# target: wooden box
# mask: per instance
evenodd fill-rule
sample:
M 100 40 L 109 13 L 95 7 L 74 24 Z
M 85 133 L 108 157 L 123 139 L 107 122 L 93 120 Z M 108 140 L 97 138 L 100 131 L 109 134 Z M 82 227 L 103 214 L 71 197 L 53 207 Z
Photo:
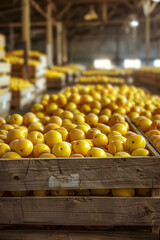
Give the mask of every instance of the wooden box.
M 46 69 L 40 64 L 41 65 L 33 66 L 29 66 L 28 68 L 28 72 L 29 78 L 39 78 L 45 75 L 45 73 Z M 26 73 L 25 66 L 23 65 L 12 65 L 12 70 L 11 75 L 13 76 L 22 78 L 26 78 Z
M 42 93 L 46 92 L 47 85 L 46 82 L 46 78 L 45 77 L 41 77 L 41 78 L 35 80 L 35 82 L 34 82 L 36 94 L 44 94 Z
M 32 231 L 24 231 L 19 230 L 15 231 L 0 231 L 0 239 L 15 240 L 19 239 L 23 240 L 30 239 L 41 239 L 45 240 L 52 239 L 61 239 L 86 240 L 105 240 L 130 240 L 134 239 L 141 240 L 159 240 L 160 212 L 160 175 L 160 157 L 156 151 L 147 142 L 147 145 L 154 156 L 149 157 L 111 158 L 77 158 L 33 159 L 29 158 L 25 159 L 1 159 L 0 164 L 0 191 L 15 191 L 66 189 L 97 189 L 132 188 L 152 188 L 152 196 L 148 197 L 119 197 L 105 196 L 101 197 L 97 196 L 68 196 L 54 197 L 50 196 L 42 197 L 35 197 L 31 196 L 21 197 L 0 197 L 0 224 L 9 224 L 32 225 Z M 126 227 L 126 231 L 112 232 L 108 231 L 102 232 L 89 232 L 85 231 L 81 232 L 73 232 L 54 231 L 50 230 L 46 231 L 33 231 L 33 225 L 38 225 L 57 226 L 61 225 L 66 226 L 107 226 L 109 230 L 115 227 Z M 135 232 L 136 227 L 145 227 L 152 228 L 154 232 Z M 127 232 L 127 227 L 132 227 L 132 232 Z M 134 125 L 132 129 L 137 129 Z
M 4 62 L 0 62 L 0 73 L 10 73 L 11 71 L 11 64 L 9 63 Z
M 5 56 L 5 51 L 4 50 L 0 50 L 0 59 L 3 59 Z
M 3 92 L 4 93 L 8 91 L 9 91 L 10 85 L 10 76 L 8 75 L 0 75 L 0 94 Z
M 5 47 L 6 41 L 5 36 L 2 34 L 0 34 L 0 45 L 1 47 Z
M 12 101 L 11 105 L 13 109 L 18 110 L 22 111 L 21 110 L 25 111 L 27 109 L 34 103 L 35 99 L 35 87 L 33 86 L 26 88 L 19 91 L 12 91 Z
M 62 78 L 47 78 L 47 89 L 62 88 L 64 88 L 66 85 L 66 78 L 64 77 L 60 77 Z
M 3 117 L 7 117 L 5 116 L 9 115 L 10 110 L 11 106 L 11 92 L 7 92 L 5 93 L 0 95 L 0 116 Z

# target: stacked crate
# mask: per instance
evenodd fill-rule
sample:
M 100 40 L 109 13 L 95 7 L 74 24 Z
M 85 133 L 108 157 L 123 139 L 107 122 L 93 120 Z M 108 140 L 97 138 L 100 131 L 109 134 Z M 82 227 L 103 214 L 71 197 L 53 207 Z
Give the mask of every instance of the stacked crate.
M 37 73 L 33 79 L 32 77 L 32 82 L 33 82 L 35 86 L 36 96 L 36 101 L 39 101 L 39 99 L 41 96 L 41 95 L 45 93 L 47 88 L 47 81 L 45 75 L 47 67 L 47 60 L 46 55 L 42 54 L 39 54 L 39 56 L 35 56 L 34 53 L 35 52 L 31 52 L 29 57 L 31 57 L 29 58 L 40 62 L 40 65 L 38 66 L 39 70 L 38 69 Z M 37 53 L 36 51 L 35 54 Z
M 38 101 L 46 90 L 46 80 L 45 76 L 46 68 L 47 63 L 46 56 L 38 52 L 33 51 L 29 52 L 28 67 L 28 69 L 25 65 L 24 56 L 24 52 L 22 50 L 16 51 L 9 53 L 8 54 L 8 60 L 6 57 L 6 61 L 10 61 L 12 65 L 11 77 L 18 78 L 21 80 L 29 79 L 29 81 L 33 84 L 26 88 L 16 90 L 18 89 L 13 89 L 12 100 L 12 105 L 13 109 L 26 110 L 36 101 Z
M 46 72 L 47 84 L 47 88 L 48 90 L 53 89 L 61 89 L 65 87 L 66 85 L 66 77 L 64 73 L 59 72 L 52 69 L 50 70 L 49 68 Z
M 158 92 L 160 89 L 160 70 L 158 68 L 148 67 L 142 67 L 142 68 L 135 71 L 134 74 L 135 84 L 138 86 L 145 86 L 145 87 L 153 92 Z
M 0 34 L 0 116 L 2 116 L 4 117 L 8 115 L 10 110 L 11 100 L 11 92 L 9 91 L 10 89 L 10 79 L 11 65 L 8 63 L 3 62 L 3 60 L 2 60 L 5 56 L 5 36 Z
M 160 185 L 160 177 L 159 173 L 160 157 L 156 150 L 147 142 L 147 148 L 153 155 L 149 157 L 128 157 L 114 158 L 110 157 L 106 158 L 72 158 L 68 159 L 64 158 L 47 159 L 43 158 L 37 159 L 28 158 L 24 159 L 1 159 L 0 164 L 1 173 L 0 178 L 0 191 L 16 191 L 40 190 L 67 189 L 71 190 L 75 189 L 80 190 L 95 189 L 148 188 L 152 188 L 151 196 L 142 197 L 138 196 L 134 197 L 91 196 L 54 196 L 34 197 L 31 195 L 24 197 L 0 197 L 0 212 L 1 214 L 0 223 L 4 229 L 0 231 L 0 240 L 24 239 L 72 239 L 76 240 L 81 239 L 95 240 L 99 239 L 140 240 L 159 240 L 160 199 L 158 194 Z M 128 120 L 131 130 L 139 134 L 138 129 Z M 7 224 L 8 228 L 12 226 L 24 225 L 21 229 L 15 226 L 14 230 L 7 230 Z M 81 230 L 76 232 L 76 228 Z M 37 227 L 40 230 L 36 231 Z

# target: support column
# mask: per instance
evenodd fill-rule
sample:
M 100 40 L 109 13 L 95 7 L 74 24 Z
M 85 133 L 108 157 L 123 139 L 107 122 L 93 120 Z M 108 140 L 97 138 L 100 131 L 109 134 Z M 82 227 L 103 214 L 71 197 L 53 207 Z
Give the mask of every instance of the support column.
M 145 37 L 146 51 L 146 65 L 149 65 L 150 61 L 150 15 L 149 12 L 146 16 L 145 25 L 146 26 L 145 29 Z
M 31 47 L 30 30 L 30 7 L 29 0 L 21 0 L 22 6 L 22 38 L 24 54 L 24 78 L 30 79 L 29 73 L 28 62 L 28 55 Z
M 30 7 L 29 0 L 22 0 L 22 39 L 24 43 L 26 46 L 27 53 L 29 51 L 31 47 L 30 36 Z
M 54 51 L 53 46 L 53 35 L 52 20 L 52 3 L 53 2 L 49 1 L 47 7 L 47 64 L 50 69 L 53 65 L 53 49 Z
M 57 24 L 57 63 L 58 65 L 62 65 L 62 24 L 63 23 L 59 22 Z
M 67 43 L 68 45 L 67 38 L 67 31 L 65 26 L 63 26 L 63 33 L 62 37 L 63 37 L 62 41 L 63 53 L 63 63 L 67 63 L 68 61 L 68 47 Z
M 132 33 L 133 43 L 133 58 L 136 58 L 137 56 L 137 28 L 136 27 L 132 29 Z
M 10 27 L 10 32 L 9 36 L 10 40 L 9 42 L 10 46 L 9 45 L 9 50 L 12 51 L 14 50 L 14 28 L 12 27 Z

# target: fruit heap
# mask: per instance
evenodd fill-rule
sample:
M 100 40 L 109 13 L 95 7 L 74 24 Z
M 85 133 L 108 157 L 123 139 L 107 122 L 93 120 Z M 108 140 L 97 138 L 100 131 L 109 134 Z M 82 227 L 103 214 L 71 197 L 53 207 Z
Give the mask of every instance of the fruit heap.
M 29 80 L 13 77 L 11 77 L 10 84 L 10 89 L 14 91 L 18 91 L 21 90 L 25 88 L 31 87 L 32 86 L 31 82 L 27 81 Z
M 51 78 L 60 79 L 65 77 L 65 74 L 64 73 L 53 70 L 47 69 L 46 72 L 46 78 Z
M 78 82 L 81 83 L 124 83 L 124 79 L 121 78 L 109 77 L 102 75 L 97 75 L 93 76 L 81 76 L 78 78 Z
M 125 75 L 126 73 L 130 72 L 129 70 L 125 69 L 116 68 L 116 69 L 107 70 L 101 69 L 89 69 L 83 73 L 83 75 L 88 76 L 102 75 L 111 76 Z
M 152 113 L 151 111 L 147 111 L 141 116 L 134 120 L 136 125 L 140 128 L 153 143 L 157 148 L 158 149 L 160 150 L 160 108 L 156 108 Z
M 52 68 L 53 71 L 55 71 L 66 74 L 68 73 L 72 73 L 71 69 L 67 67 L 63 66 L 55 66 L 55 64 Z
M 75 74 L 80 73 L 84 71 L 85 67 L 83 65 L 77 64 L 69 64 L 65 65 L 65 68 L 71 69 L 69 70 L 72 71 L 74 75 Z
M 40 103 L 33 105 L 31 113 L 26 113 L 23 117 L 18 114 L 13 114 L 9 119 L 8 125 L 3 118 L 0 129 L 1 133 L 0 137 L 2 144 L 0 157 L 5 158 L 17 156 L 22 157 L 92 157 L 133 156 L 145 156 L 149 155 L 149 151 L 145 149 L 146 145 L 145 138 L 130 131 L 129 126 L 122 114 L 127 113 L 139 107 L 133 105 L 140 103 L 145 94 L 143 90 L 134 88 L 133 86 L 129 87 L 125 85 L 121 87 L 113 87 L 108 84 L 105 87 L 100 85 L 84 87 L 80 85 L 66 88 L 63 93 L 48 95 L 44 95 Z M 127 97 L 131 93 L 134 100 L 127 102 Z M 3 152 L 3 144 L 5 148 Z
M 22 50 L 15 50 L 17 51 L 8 52 L 7 55 L 8 56 L 23 57 L 24 55 L 24 51 Z M 35 58 L 36 56 L 38 58 L 39 57 L 46 56 L 46 55 L 40 52 L 36 51 L 29 51 L 29 57 L 33 58 L 31 57 Z
M 62 157 L 66 158 L 71 157 L 118 157 L 147 156 L 151 154 L 146 147 L 146 142 L 143 136 L 137 134 L 131 130 L 123 115 L 125 114 L 134 115 L 146 114 L 150 111 L 156 111 L 160 105 L 160 98 L 156 96 L 151 96 L 143 90 L 132 86 L 128 86 L 124 85 L 120 87 L 113 86 L 109 84 L 104 85 L 86 85 L 88 86 L 76 85 L 65 89 L 63 93 L 49 95 L 47 94 L 43 96 L 40 103 L 33 105 L 31 111 L 22 116 L 19 114 L 12 114 L 6 122 L 4 118 L 0 118 L 0 158 L 51 158 Z M 90 195 L 90 193 L 94 195 L 106 195 L 110 192 L 109 188 L 105 190 L 82 190 L 77 192 L 59 191 L 52 191 L 51 195 Z M 132 189 L 115 189 L 111 191 L 113 196 L 134 196 L 136 190 Z M 149 190 L 141 190 L 137 190 L 138 194 L 143 195 L 148 194 Z M 46 191 L 34 191 L 34 195 L 46 195 Z
M 12 56 L 11 57 L 10 55 L 5 57 L 2 59 L 6 62 L 8 62 L 12 64 L 13 65 L 24 65 L 24 58 L 23 58 Z M 41 62 L 36 60 L 30 59 L 28 61 L 29 66 L 34 66 L 34 67 L 39 65 L 40 63 L 41 65 Z

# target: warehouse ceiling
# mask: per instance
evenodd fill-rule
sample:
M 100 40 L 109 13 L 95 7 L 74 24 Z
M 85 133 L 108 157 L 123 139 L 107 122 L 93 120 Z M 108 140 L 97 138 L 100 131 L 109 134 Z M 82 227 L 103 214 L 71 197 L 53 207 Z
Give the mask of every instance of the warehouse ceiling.
M 143 8 L 144 2 L 149 0 L 50 0 L 53 3 L 53 15 L 54 21 L 62 21 L 68 30 L 70 36 L 73 36 L 74 34 L 83 33 L 87 31 L 93 32 L 92 28 L 97 28 L 101 27 L 108 28 L 115 28 L 120 26 L 126 28 L 129 21 L 130 16 L 133 14 L 138 18 L 143 28 L 145 19 Z M 21 0 L 0 0 L 0 28 L 3 27 L 4 28 L 8 26 L 19 27 L 21 26 Z M 40 27 L 44 27 L 46 24 L 46 20 L 47 16 L 46 11 L 47 3 L 50 1 L 48 0 L 30 0 L 31 6 L 31 18 L 32 26 Z M 160 20 L 160 3 L 151 2 L 151 22 L 156 23 Z M 99 17 L 95 20 L 89 21 L 85 21 L 84 17 L 90 10 L 91 6 Z M 157 28 L 153 29 L 157 32 Z

